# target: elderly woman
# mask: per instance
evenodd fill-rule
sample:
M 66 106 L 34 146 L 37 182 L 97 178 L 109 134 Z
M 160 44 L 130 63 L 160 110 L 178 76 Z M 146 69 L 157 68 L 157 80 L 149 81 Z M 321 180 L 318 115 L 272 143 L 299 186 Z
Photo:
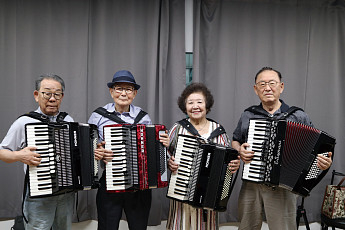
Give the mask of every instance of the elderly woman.
M 189 118 L 184 120 L 184 122 L 189 122 L 194 127 L 197 134 L 203 138 L 208 139 L 213 130 L 214 130 L 221 125 L 210 119 L 206 118 L 206 114 L 210 111 L 214 101 L 213 97 L 211 93 L 203 83 L 193 83 L 186 87 L 178 99 L 178 103 L 179 107 L 183 113 L 187 114 Z M 195 208 L 188 204 L 174 200 L 170 200 L 170 206 L 169 215 L 167 223 L 167 229 L 182 230 L 196 229 L 209 230 L 218 229 L 218 216 L 216 211 L 204 210 L 200 208 Z M 178 134 L 192 135 L 181 123 L 181 121 L 174 124 L 169 133 L 169 138 L 170 142 L 169 151 L 172 155 L 175 151 L 174 149 Z M 212 139 L 212 142 L 226 146 L 230 146 L 230 141 L 227 134 L 223 133 Z M 232 173 L 234 173 L 238 170 L 240 163 L 240 159 L 229 162 L 229 167 Z M 174 163 L 175 157 L 171 156 L 168 163 L 169 168 L 174 174 L 178 169 L 178 164 Z

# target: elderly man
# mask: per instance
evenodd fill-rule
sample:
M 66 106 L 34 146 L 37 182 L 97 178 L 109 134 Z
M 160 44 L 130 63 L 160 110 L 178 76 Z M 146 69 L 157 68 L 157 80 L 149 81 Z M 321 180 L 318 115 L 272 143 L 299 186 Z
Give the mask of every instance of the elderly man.
M 105 163 L 112 158 L 112 151 L 104 148 L 103 126 L 120 123 L 137 124 L 152 124 L 151 120 L 148 114 L 139 107 L 133 105 L 132 103 L 137 94 L 140 87 L 136 82 L 131 72 L 126 70 L 122 70 L 115 73 L 111 82 L 107 84 L 110 94 L 113 99 L 112 103 L 106 104 L 103 108 L 99 108 L 92 113 L 89 119 L 88 123 L 97 125 L 99 132 L 99 136 L 100 142 L 99 147 L 95 152 L 96 159 L 103 160 Z M 130 229 L 138 230 L 147 228 L 148 220 L 151 204 L 151 190 L 144 190 L 132 192 L 114 193 L 107 193 L 105 182 L 105 170 L 100 180 L 100 187 L 98 191 L 96 200 L 98 216 L 98 229 L 103 230 L 118 229 L 123 209 L 125 212 L 128 224 Z M 160 140 L 167 148 L 169 141 L 168 134 L 161 134 Z M 116 117 L 108 117 L 107 114 L 114 114 Z
M 238 208 L 240 223 L 239 229 L 257 230 L 261 229 L 263 212 L 265 213 L 268 225 L 270 229 L 282 229 L 291 230 L 296 229 L 296 195 L 285 189 L 277 187 L 269 187 L 265 185 L 247 181 L 243 181 L 239 197 Z M 301 123 L 312 126 L 312 122 L 306 113 L 302 109 L 298 109 L 290 114 L 288 113 L 290 107 L 279 98 L 284 89 L 284 84 L 281 80 L 281 72 L 269 67 L 264 67 L 256 74 L 255 79 L 254 91 L 261 100 L 261 104 L 257 106 L 253 106 L 245 110 L 242 114 L 237 127 L 233 133 L 232 147 L 239 151 L 243 163 L 248 163 L 253 159 L 254 152 L 246 149 L 250 144 L 246 143 L 250 118 L 267 118 L 269 117 L 280 118 L 288 114 L 286 118 L 288 120 Z M 318 167 L 323 170 L 329 168 L 332 162 L 331 155 L 333 154 L 330 152 L 328 157 L 320 155 L 317 157 L 318 161 Z
M 41 121 L 41 116 L 53 122 L 58 120 L 73 121 L 73 119 L 65 113 L 59 111 L 60 106 L 64 95 L 65 84 L 62 78 L 56 75 L 42 75 L 35 82 L 34 98 L 39 106 L 36 111 L 18 118 L 12 125 L 0 145 L 0 159 L 8 163 L 20 161 L 27 165 L 31 165 L 35 166 L 39 165 L 41 160 L 39 154 L 35 153 L 36 147 L 32 146 L 26 146 L 25 139 L 25 124 L 37 122 Z M 35 198 L 30 198 L 27 191 L 24 201 L 23 211 L 26 218 L 25 225 L 25 230 L 30 230 L 35 229 L 39 230 L 62 229 L 66 230 L 71 229 L 73 209 L 74 205 L 74 193 L 67 193 L 55 196 Z M 29 186 L 27 184 L 23 186 Z

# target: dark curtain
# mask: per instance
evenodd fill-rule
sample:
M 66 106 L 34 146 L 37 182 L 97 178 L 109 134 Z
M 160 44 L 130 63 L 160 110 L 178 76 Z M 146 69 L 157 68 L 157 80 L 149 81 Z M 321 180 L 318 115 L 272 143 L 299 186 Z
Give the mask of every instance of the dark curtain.
M 129 0 L 124 1 L 118 0 L 109 1 L 93 0 L 88 1 L 74 0 L 35 0 L 31 1 L 15 0 L 0 0 L 0 90 L 1 94 L 0 101 L 2 108 L 0 128 L 0 139 L 2 140 L 13 121 L 21 114 L 34 110 L 38 107 L 33 98 L 34 81 L 41 73 L 54 73 L 59 75 L 65 80 L 66 86 L 65 96 L 60 109 L 69 113 L 77 121 L 85 123 L 93 110 L 112 101 L 106 83 L 110 81 L 115 72 L 122 69 L 129 69 L 134 75 L 141 87 L 133 103 L 149 113 L 153 123 L 165 124 L 168 128 L 181 116 L 176 103 L 177 97 L 185 84 L 184 1 L 154 0 L 143 1 Z M 0 162 L 0 182 L 4 185 L 0 191 L 0 218 L 12 218 L 21 213 L 21 197 L 24 178 L 23 163 L 8 164 Z M 74 220 L 96 219 L 95 190 L 79 192 L 77 210 Z M 153 200 L 149 224 L 154 225 L 159 224 L 161 220 L 167 217 L 168 203 L 165 189 L 153 190 Z
M 345 95 L 343 91 L 345 71 L 344 67 L 345 7 L 344 1 L 298 1 L 294 0 L 276 1 L 269 1 L 249 0 L 245 1 L 225 0 L 194 0 L 195 23 L 194 30 L 194 81 L 204 82 L 211 90 L 215 98 L 215 104 L 209 116 L 219 121 L 231 137 L 242 112 L 250 106 L 260 102 L 253 90 L 254 78 L 257 71 L 265 66 L 270 66 L 282 72 L 285 89 L 281 97 L 287 104 L 299 106 L 305 110 L 311 118 L 316 128 L 326 131 L 337 139 L 334 162 L 330 170 L 344 170 L 345 165 L 342 159 L 344 144 L 344 115 L 345 109 L 343 99 Z M 331 172 L 315 187 L 310 196 L 305 199 L 305 206 L 309 221 L 319 221 L 321 205 L 326 184 L 330 183 Z M 237 220 L 237 200 L 240 187 L 242 183 L 239 179 L 229 201 L 227 212 L 220 215 L 220 222 L 229 222 Z

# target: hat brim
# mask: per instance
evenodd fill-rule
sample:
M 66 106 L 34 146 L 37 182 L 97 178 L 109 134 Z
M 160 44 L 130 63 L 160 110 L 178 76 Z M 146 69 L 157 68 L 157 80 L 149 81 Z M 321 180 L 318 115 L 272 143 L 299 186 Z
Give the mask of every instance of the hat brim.
M 121 80 L 122 81 L 111 82 L 107 83 L 108 88 L 111 88 L 115 85 L 113 84 L 124 82 L 125 83 L 129 83 L 133 85 L 134 85 L 135 90 L 137 90 L 141 87 L 139 86 L 141 85 L 135 84 L 134 83 L 129 81 Z

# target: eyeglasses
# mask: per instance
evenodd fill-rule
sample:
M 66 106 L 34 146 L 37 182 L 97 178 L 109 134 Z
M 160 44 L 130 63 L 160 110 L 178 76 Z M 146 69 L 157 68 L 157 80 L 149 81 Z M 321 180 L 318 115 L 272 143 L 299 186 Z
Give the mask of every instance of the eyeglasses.
M 260 89 L 261 89 L 265 88 L 267 84 L 268 84 L 270 88 L 274 88 L 275 87 L 280 83 L 282 82 L 278 82 L 276 81 L 272 80 L 268 82 L 262 81 L 261 81 L 257 83 L 256 82 L 256 86 Z
M 64 93 L 58 93 L 44 92 L 40 92 L 43 94 L 43 98 L 46 98 L 44 99 L 49 100 L 53 95 L 56 100 L 60 100 L 62 98 L 63 94 Z
M 127 93 L 125 94 L 129 94 L 133 93 L 134 89 L 135 88 L 129 87 L 130 88 L 116 87 L 112 88 L 116 91 L 114 92 L 121 93 L 123 92 L 123 90 Z

